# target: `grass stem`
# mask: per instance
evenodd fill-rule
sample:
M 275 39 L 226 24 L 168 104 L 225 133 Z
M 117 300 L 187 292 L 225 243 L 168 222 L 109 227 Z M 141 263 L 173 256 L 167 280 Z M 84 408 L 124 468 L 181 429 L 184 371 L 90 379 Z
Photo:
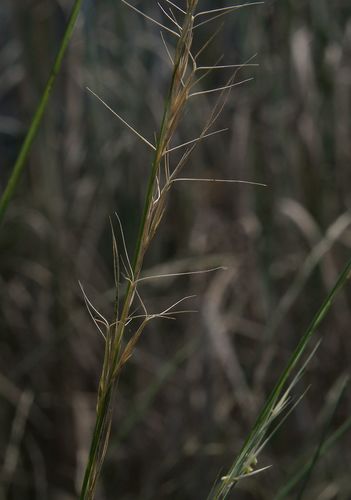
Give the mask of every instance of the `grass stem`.
M 0 199 L 0 224 L 2 223 L 8 206 L 18 184 L 25 166 L 27 158 L 39 128 L 50 97 L 54 85 L 61 68 L 63 59 L 74 29 L 75 25 L 83 0 L 75 0 L 67 26 L 65 31 L 47 83 L 31 122 L 29 129 L 24 140 L 4 191 Z

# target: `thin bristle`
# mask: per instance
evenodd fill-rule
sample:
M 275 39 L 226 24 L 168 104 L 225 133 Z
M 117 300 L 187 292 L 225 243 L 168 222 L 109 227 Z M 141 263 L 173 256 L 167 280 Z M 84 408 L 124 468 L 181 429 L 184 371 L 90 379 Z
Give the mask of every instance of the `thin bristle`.
M 92 90 L 88 87 L 87 86 L 87 90 L 93 95 L 115 116 L 130 130 L 146 144 L 154 151 L 156 150 L 156 147 L 152 144 L 144 137 L 134 128 L 115 111 L 99 96 Z
M 155 24 L 163 29 L 168 32 L 178 37 L 180 36 L 178 33 L 159 22 L 141 11 L 125 0 L 121 0 L 122 2 L 130 8 L 149 21 Z

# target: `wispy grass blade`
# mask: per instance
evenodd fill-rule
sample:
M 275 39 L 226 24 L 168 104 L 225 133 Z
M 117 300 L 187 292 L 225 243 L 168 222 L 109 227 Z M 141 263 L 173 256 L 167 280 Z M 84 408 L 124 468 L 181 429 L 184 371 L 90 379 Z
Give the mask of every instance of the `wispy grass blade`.
M 216 488 L 209 498 L 217 500 L 226 498 L 232 489 L 237 483 L 239 478 L 252 471 L 251 465 L 256 463 L 256 457 L 255 453 L 267 434 L 271 423 L 274 417 L 272 418 L 276 407 L 282 404 L 280 399 L 288 379 L 297 365 L 305 351 L 310 340 L 316 331 L 318 327 L 329 311 L 337 295 L 344 286 L 350 277 L 351 269 L 351 258 L 340 275 L 335 285 L 325 300 L 297 345 L 277 383 L 263 407 L 237 458 L 225 478 Z
M 64 56 L 72 35 L 83 0 L 75 0 L 67 26 L 61 42 L 61 44 L 53 65 L 51 72 L 27 133 L 11 173 L 5 189 L 0 199 L 0 224 L 2 223 L 9 203 L 12 198 L 20 179 L 25 166 L 27 158 L 39 128 L 51 94 L 54 85 L 61 68 Z

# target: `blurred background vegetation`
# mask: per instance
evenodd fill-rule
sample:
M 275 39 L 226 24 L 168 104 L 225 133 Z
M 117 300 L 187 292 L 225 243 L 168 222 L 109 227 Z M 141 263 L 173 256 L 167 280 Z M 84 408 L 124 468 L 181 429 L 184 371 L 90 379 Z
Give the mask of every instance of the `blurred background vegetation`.
M 148 273 L 189 271 L 225 264 L 225 272 L 151 282 L 142 289 L 149 309 L 156 312 L 185 295 L 197 294 L 190 307 L 199 311 L 173 322 L 155 322 L 148 328 L 120 381 L 110 448 L 97 499 L 205 499 L 215 479 L 229 466 L 284 363 L 350 255 L 351 239 L 351 6 L 349 0 L 267 0 L 264 5 L 243 9 L 228 17 L 222 31 L 203 56 L 203 64 L 212 64 L 223 54 L 225 64 L 245 62 L 255 54 L 260 67 L 243 70 L 239 78 L 254 76 L 253 81 L 234 89 L 218 126 L 229 127 L 229 132 L 204 141 L 187 167 L 187 177 L 233 178 L 267 183 L 267 188 L 238 185 L 176 183 L 164 221 L 147 260 Z M 128 248 L 133 249 L 150 161 L 149 151 L 85 89 L 89 86 L 150 140 L 160 120 L 165 90 L 169 81 L 169 67 L 158 29 L 115 0 L 86 0 L 23 179 L 0 230 L 0 320 L 1 476 L 0 499 L 76 499 L 89 444 L 103 345 L 85 309 L 78 279 L 97 308 L 108 318 L 112 317 L 113 279 L 111 236 L 108 217 L 117 211 L 124 226 Z M 2 0 L 0 6 L 0 188 L 4 187 L 59 46 L 72 0 Z M 243 482 L 234 497 L 240 499 L 272 499 L 305 459 L 312 455 L 325 428 L 325 415 L 338 383 L 351 367 L 350 288 L 343 291 L 320 330 L 323 341 L 299 389 L 311 386 L 308 393 L 268 447 L 258 465 L 274 464 L 270 470 Z M 305 493 L 305 499 L 350 499 L 351 434 L 347 434 L 320 459 Z M 195 138 L 211 106 L 212 96 L 195 98 L 179 133 L 179 142 Z M 346 392 L 327 431 L 331 434 L 351 413 L 350 391 Z M 157 2 L 138 2 L 138 6 L 159 19 Z M 204 88 L 223 83 L 217 72 L 202 82 Z M 200 44 L 216 27 L 215 23 L 198 30 Z M 201 5 L 213 8 L 213 2 L 202 0 Z M 288 498 L 296 498 L 298 485 Z M 230 5 L 218 0 L 215 7 Z

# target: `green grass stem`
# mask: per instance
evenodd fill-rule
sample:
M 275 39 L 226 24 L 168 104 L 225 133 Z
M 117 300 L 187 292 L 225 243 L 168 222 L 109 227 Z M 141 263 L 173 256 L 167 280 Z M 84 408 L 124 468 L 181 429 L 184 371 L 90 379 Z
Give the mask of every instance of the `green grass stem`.
M 245 474 L 245 466 L 247 458 L 259 448 L 268 436 L 269 424 L 272 420 L 271 416 L 274 409 L 286 386 L 287 381 L 305 351 L 310 339 L 316 331 L 318 327 L 329 311 L 337 295 L 345 285 L 351 274 L 351 258 L 342 272 L 339 276 L 335 285 L 330 292 L 297 345 L 279 379 L 277 383 L 264 405 L 236 460 L 232 466 L 227 476 L 228 481 L 222 481 L 213 492 L 209 498 L 214 500 L 225 499 L 238 481 L 237 477 Z
M 29 129 L 24 140 L 4 191 L 0 199 L 0 224 L 2 223 L 8 206 L 18 184 L 25 166 L 27 158 L 39 128 L 50 97 L 54 85 L 61 68 L 63 59 L 74 29 L 75 25 L 83 0 L 75 0 L 67 26 L 65 31 L 47 83 L 31 122 Z

